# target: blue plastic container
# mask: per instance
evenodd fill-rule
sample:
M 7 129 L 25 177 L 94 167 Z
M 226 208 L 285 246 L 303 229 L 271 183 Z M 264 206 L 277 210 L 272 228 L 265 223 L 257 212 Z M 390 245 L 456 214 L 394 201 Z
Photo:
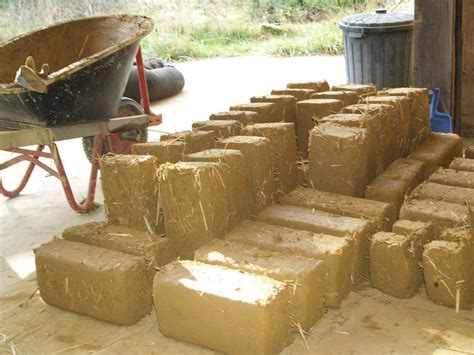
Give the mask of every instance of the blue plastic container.
M 430 122 L 431 130 L 434 132 L 449 133 L 453 132 L 452 123 L 452 119 L 450 115 L 445 113 L 439 112 L 437 110 L 440 94 L 440 87 L 435 87 L 432 94 L 431 98 L 430 107 Z

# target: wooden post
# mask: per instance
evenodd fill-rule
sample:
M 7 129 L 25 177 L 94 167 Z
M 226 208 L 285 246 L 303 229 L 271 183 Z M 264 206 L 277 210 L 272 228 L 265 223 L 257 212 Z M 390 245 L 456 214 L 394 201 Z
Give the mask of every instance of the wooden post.
M 454 59 L 453 64 L 454 68 L 453 85 L 453 118 L 454 122 L 453 126 L 454 132 L 459 134 L 461 133 L 463 110 L 463 70 L 463 53 L 464 49 L 463 36 L 463 4 L 464 0 L 456 0 L 455 19 L 455 26 L 454 39 L 455 43 L 454 50 Z
M 429 89 L 438 86 L 441 88 L 441 98 L 439 106 L 439 110 L 452 114 L 453 76 L 453 70 L 455 7 L 455 0 L 415 0 L 414 56 L 414 87 L 425 87 Z

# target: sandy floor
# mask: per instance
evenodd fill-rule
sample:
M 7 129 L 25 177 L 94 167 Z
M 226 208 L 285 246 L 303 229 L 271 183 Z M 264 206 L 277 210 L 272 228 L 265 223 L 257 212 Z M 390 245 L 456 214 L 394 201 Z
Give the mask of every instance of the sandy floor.
M 410 300 L 401 300 L 386 295 L 372 288 L 368 288 L 350 294 L 343 303 L 341 309 L 329 309 L 325 315 L 312 329 L 305 343 L 299 335 L 295 334 L 292 344 L 284 350 L 283 354 L 465 354 L 474 352 L 474 318 L 472 312 L 462 311 L 457 315 L 452 309 L 432 304 L 422 292 Z M 164 337 L 159 331 L 154 313 L 147 316 L 135 325 L 130 327 L 116 326 L 66 311 L 44 304 L 36 291 L 36 283 L 34 279 L 16 284 L 0 297 L 0 353 L 13 349 L 18 353 L 82 353 L 89 352 L 109 354 L 125 353 L 129 354 L 150 353 L 160 353 L 172 354 L 183 353 L 202 354 L 213 353 L 207 349 Z M 2 343 L 2 333 L 6 340 Z
M 133 327 L 121 327 L 111 325 L 45 305 L 35 291 L 33 249 L 61 232 L 66 227 L 91 221 L 104 219 L 103 208 L 90 215 L 76 214 L 69 209 L 58 181 L 38 170 L 21 196 L 10 200 L 0 197 L 0 352 L 14 350 L 18 353 L 102 352 L 107 353 L 208 353 L 206 349 L 165 338 L 159 333 L 154 314 L 149 315 Z M 312 330 L 307 340 L 309 350 L 299 336 L 284 353 L 359 354 L 414 353 L 418 354 L 449 353 L 474 353 L 474 312 L 461 311 L 458 315 L 451 309 L 435 305 L 428 301 L 423 291 L 410 300 L 399 300 L 370 288 L 351 293 L 341 309 L 328 311 L 326 315 Z M 342 57 L 275 58 L 257 57 L 245 57 L 183 63 L 178 66 L 187 79 L 186 88 L 182 94 L 154 105 L 154 111 L 164 113 L 164 124 L 152 130 L 169 132 L 189 129 L 192 122 L 207 119 L 211 113 L 226 110 L 229 105 L 247 102 L 250 96 L 268 94 L 271 89 L 284 87 L 287 82 L 327 79 L 332 84 L 345 82 L 344 61 Z M 58 144 L 78 197 L 87 187 L 89 164 L 83 154 L 80 140 L 72 140 Z M 6 186 L 11 186 L 24 167 L 3 171 L 1 176 Z M 158 140 L 159 132 L 151 132 L 150 140 Z M 0 151 L 0 161 L 4 161 L 10 155 Z M 97 200 L 100 204 L 103 199 L 99 185 Z

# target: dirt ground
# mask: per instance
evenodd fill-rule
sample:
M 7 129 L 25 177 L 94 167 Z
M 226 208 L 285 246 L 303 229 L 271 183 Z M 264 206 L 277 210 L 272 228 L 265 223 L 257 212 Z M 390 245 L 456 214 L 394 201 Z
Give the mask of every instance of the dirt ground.
M 31 183 L 20 197 L 9 200 L 0 197 L 0 218 L 2 225 L 0 232 L 0 352 L 33 353 L 81 353 L 85 352 L 120 353 L 213 353 L 206 349 L 170 339 L 160 335 L 155 315 L 151 314 L 132 327 L 123 327 L 105 323 L 46 305 L 36 291 L 33 249 L 73 225 L 104 219 L 103 207 L 94 213 L 86 215 L 77 214 L 70 210 L 62 193 L 59 182 L 42 171 L 37 171 L 32 178 Z M 428 301 L 423 289 L 412 299 L 402 300 L 391 297 L 371 288 L 366 288 L 350 294 L 339 309 L 330 309 L 311 331 L 306 343 L 297 335 L 293 344 L 283 351 L 287 354 L 382 354 L 390 353 L 445 354 L 474 353 L 474 313 L 462 310 L 457 315 L 453 309 L 435 305 Z M 172 132 L 190 128 L 192 122 L 207 119 L 211 113 L 227 110 L 229 105 L 249 102 L 251 96 L 268 94 L 271 89 L 282 88 L 289 82 L 327 79 L 331 85 L 345 82 L 344 61 L 342 57 L 269 58 L 264 57 L 243 57 L 182 63 L 178 67 L 186 77 L 186 87 L 181 95 L 154 104 L 155 111 L 163 113 L 165 121 L 161 126 L 150 129 L 150 140 L 158 140 L 159 132 Z M 59 147 L 75 191 L 82 192 L 86 190 L 89 164 L 83 154 L 80 140 L 60 142 Z M 9 187 L 25 167 L 19 167 L 1 174 L 4 183 Z M 103 198 L 99 185 L 97 201 L 102 204 Z M 0 162 L 10 156 L 1 151 Z
M 285 354 L 469 354 L 474 352 L 474 317 L 472 312 L 462 311 L 457 315 L 453 309 L 433 304 L 427 300 L 423 290 L 413 298 L 405 301 L 384 294 L 370 287 L 352 293 L 344 300 L 340 309 L 329 309 L 326 314 L 311 330 L 305 342 L 299 335 L 295 335 L 293 343 L 282 352 Z M 9 288 L 7 292 L 0 296 L 0 353 L 14 350 L 18 353 L 80 353 L 89 352 L 109 354 L 121 353 L 212 354 L 210 350 L 164 337 L 159 331 L 154 313 L 145 317 L 134 326 L 128 327 L 109 324 L 47 305 L 41 299 L 36 291 L 36 280 L 31 278 Z

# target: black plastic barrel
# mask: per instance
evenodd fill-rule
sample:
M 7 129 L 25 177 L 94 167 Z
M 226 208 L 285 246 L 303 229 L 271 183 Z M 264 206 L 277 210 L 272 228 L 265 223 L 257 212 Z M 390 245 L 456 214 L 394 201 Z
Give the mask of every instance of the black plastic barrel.
M 413 27 L 413 16 L 405 13 L 389 13 L 384 9 L 379 9 L 371 13 L 362 13 L 348 16 L 342 19 L 338 26 L 344 31 L 344 44 L 347 79 L 349 83 L 358 84 L 375 84 L 378 90 L 385 88 L 410 86 Z

